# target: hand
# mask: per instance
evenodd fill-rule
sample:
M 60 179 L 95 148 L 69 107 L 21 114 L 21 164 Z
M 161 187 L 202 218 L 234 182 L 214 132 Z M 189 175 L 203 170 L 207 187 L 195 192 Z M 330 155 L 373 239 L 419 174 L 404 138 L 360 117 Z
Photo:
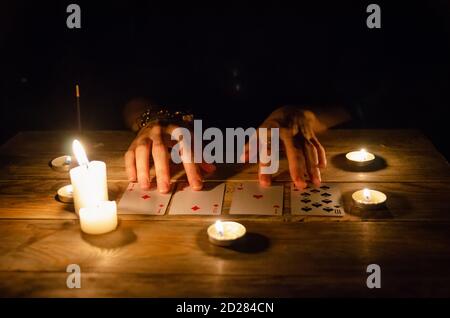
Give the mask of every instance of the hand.
M 309 175 L 310 180 L 316 185 L 320 185 L 321 179 L 320 169 L 326 168 L 326 155 L 324 149 L 316 137 L 315 132 L 325 130 L 325 126 L 319 121 L 313 112 L 295 107 L 291 106 L 285 106 L 275 110 L 262 124 L 260 127 L 267 128 L 279 128 L 279 135 L 286 152 L 291 179 L 298 188 L 302 189 L 306 187 L 305 174 Z M 271 175 L 267 174 L 261 174 L 261 169 L 262 165 L 261 162 L 258 175 L 261 186 L 270 186 L 271 182 Z M 247 143 L 241 159 L 247 161 L 249 158 L 249 147 Z
M 130 182 L 138 181 L 142 189 L 146 190 L 150 188 L 150 152 L 152 157 L 155 168 L 158 192 L 167 193 L 170 189 L 170 177 L 169 160 L 171 160 L 169 149 L 178 141 L 171 140 L 171 132 L 179 126 L 173 124 L 165 125 L 159 123 L 155 123 L 141 129 L 129 147 L 125 155 L 125 163 L 127 175 Z M 211 172 L 215 170 L 215 165 L 203 163 L 201 164 L 196 164 L 191 160 L 183 160 L 183 164 L 189 183 L 193 190 L 201 190 L 203 185 L 202 176 L 200 170 L 207 172 Z

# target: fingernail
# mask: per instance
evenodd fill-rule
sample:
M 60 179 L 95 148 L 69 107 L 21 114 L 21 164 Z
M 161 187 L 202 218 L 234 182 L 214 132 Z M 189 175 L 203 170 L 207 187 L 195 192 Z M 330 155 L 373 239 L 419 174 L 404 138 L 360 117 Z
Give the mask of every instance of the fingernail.
M 307 184 L 303 180 L 299 179 L 298 179 L 294 181 L 296 187 L 300 189 L 304 189 L 305 188 Z
M 159 192 L 162 193 L 167 193 L 169 190 L 169 184 L 166 182 L 162 182 L 159 187 Z
M 260 180 L 260 185 L 263 187 L 269 187 L 271 185 L 271 181 L 270 179 L 262 178 Z
M 321 180 L 319 178 L 315 177 L 314 177 L 312 181 L 313 181 L 314 185 L 319 186 L 321 184 Z
M 196 191 L 201 190 L 203 185 L 203 182 L 200 180 L 194 180 L 192 185 L 192 189 Z
M 215 171 L 216 170 L 216 166 L 212 164 L 208 164 L 204 166 L 206 171 L 206 172 L 210 173 Z
M 215 169 L 217 169 L 215 165 L 212 164 L 210 167 L 210 172 L 213 172 L 217 170 Z
M 144 190 L 149 190 L 150 186 L 150 185 L 149 181 L 144 181 L 139 185 L 141 185 L 141 189 Z

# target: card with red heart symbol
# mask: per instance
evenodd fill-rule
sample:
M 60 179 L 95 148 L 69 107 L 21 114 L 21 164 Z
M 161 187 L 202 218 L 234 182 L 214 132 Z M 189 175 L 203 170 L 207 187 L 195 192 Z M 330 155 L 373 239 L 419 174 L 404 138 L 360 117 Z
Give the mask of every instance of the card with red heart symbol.
M 162 194 L 157 190 L 156 185 L 152 185 L 151 189 L 147 191 L 141 190 L 137 183 L 130 183 L 124 193 L 118 205 L 118 214 L 135 214 L 158 215 L 164 215 L 171 197 L 173 186 L 168 194 Z
M 258 182 L 242 182 L 235 185 L 230 209 L 229 213 L 232 214 L 261 215 L 282 215 L 283 209 L 283 185 L 273 185 L 269 187 L 261 187 Z
M 225 188 L 225 183 L 204 183 L 202 191 L 193 191 L 188 184 L 183 182 L 178 184 L 177 190 L 173 196 L 169 211 L 169 215 L 220 215 L 221 213 Z

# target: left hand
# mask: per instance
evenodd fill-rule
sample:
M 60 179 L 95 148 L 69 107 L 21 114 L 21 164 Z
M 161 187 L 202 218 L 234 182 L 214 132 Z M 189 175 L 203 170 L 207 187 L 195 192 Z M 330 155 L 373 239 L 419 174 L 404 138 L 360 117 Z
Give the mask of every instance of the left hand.
M 298 188 L 302 189 L 307 186 L 305 175 L 308 175 L 313 184 L 320 185 L 321 181 L 321 176 L 320 169 L 324 169 L 327 164 L 325 150 L 317 138 L 315 132 L 325 130 L 325 126 L 320 122 L 312 111 L 293 106 L 284 106 L 277 109 L 269 115 L 267 119 L 262 123 L 260 127 L 267 128 L 269 133 L 271 128 L 279 128 L 279 134 L 285 149 L 288 161 L 291 179 Z M 259 181 L 262 186 L 270 186 L 271 182 L 271 174 L 261 174 L 261 164 L 258 172 Z M 242 157 L 245 161 L 249 160 L 249 149 L 248 144 L 245 147 Z

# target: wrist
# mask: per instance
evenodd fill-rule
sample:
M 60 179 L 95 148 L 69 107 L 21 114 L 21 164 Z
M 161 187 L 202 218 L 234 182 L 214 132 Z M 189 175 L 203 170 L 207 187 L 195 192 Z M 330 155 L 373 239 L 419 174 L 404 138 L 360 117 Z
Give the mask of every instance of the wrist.
M 125 105 L 123 113 L 126 126 L 132 130 L 132 131 L 137 132 L 140 128 L 136 125 L 136 121 L 139 116 L 141 116 L 144 111 L 152 105 L 152 104 L 148 99 L 142 98 L 135 98 L 131 100 Z
M 154 125 L 167 125 L 172 124 L 180 126 L 186 126 L 191 124 L 193 120 L 193 115 L 191 112 L 176 110 L 178 111 L 173 111 L 168 109 L 161 106 L 151 105 L 140 114 L 136 119 L 133 125 L 134 129 L 138 131 L 144 128 L 153 126 Z

